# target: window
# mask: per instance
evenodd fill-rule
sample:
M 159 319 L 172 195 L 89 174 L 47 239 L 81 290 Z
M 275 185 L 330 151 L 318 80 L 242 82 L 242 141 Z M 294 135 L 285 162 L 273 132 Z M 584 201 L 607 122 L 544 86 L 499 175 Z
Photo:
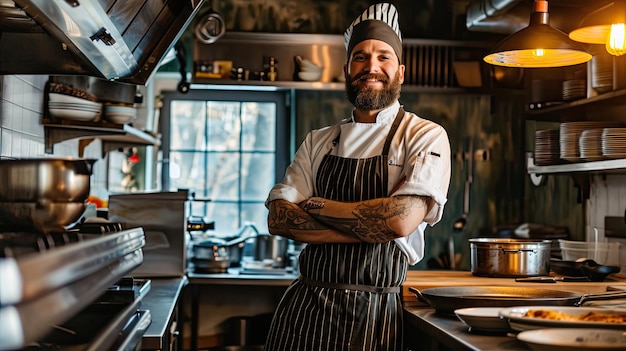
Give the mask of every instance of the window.
M 163 156 L 162 181 L 164 190 L 188 189 L 195 194 L 190 215 L 201 216 L 215 222 L 217 233 L 227 235 L 235 234 L 244 224 L 252 223 L 262 232 L 267 232 L 267 210 L 264 203 L 271 187 L 282 178 L 289 158 L 289 110 L 291 94 L 287 91 L 249 91 L 193 90 L 186 94 L 170 92 L 164 94 L 163 117 Z

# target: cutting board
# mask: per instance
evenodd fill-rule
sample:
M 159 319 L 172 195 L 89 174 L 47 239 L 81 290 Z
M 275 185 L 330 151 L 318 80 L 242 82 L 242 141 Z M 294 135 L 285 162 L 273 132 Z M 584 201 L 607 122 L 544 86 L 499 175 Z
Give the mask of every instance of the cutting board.
M 569 291 L 581 294 L 599 293 L 615 289 L 626 289 L 626 276 L 621 274 L 615 274 L 608 277 L 602 282 L 567 282 L 545 283 L 526 283 L 516 282 L 514 278 L 503 278 L 481 277 L 475 276 L 469 271 L 460 271 L 430 270 L 416 271 L 407 271 L 407 278 L 403 286 L 403 297 L 404 301 L 418 301 L 415 295 L 407 289 L 410 287 L 414 287 L 420 290 L 428 288 L 451 286 L 485 286 L 487 285 L 529 287 Z

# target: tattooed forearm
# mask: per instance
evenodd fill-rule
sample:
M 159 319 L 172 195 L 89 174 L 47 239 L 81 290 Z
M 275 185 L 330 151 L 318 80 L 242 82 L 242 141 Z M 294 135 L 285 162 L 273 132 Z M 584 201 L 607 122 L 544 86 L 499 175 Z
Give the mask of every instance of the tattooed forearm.
M 290 229 L 295 227 L 299 230 L 316 230 L 327 229 L 328 227 L 317 221 L 307 214 L 299 209 L 298 205 L 290 206 L 277 206 L 276 202 L 272 202 L 270 205 L 270 209 L 268 217 L 268 227 L 274 232 L 280 233 L 284 236 L 293 239 L 293 235 Z
M 426 198 L 414 196 L 402 196 L 366 201 L 359 203 L 348 212 L 333 208 L 326 208 L 318 213 L 317 212 L 310 212 L 311 216 L 343 232 L 348 233 L 356 237 L 365 242 L 385 242 L 400 237 L 392 227 L 392 223 L 405 220 L 410 216 L 414 214 L 416 209 L 423 209 L 418 213 L 425 213 L 426 205 Z M 343 205 L 336 205 L 340 207 Z

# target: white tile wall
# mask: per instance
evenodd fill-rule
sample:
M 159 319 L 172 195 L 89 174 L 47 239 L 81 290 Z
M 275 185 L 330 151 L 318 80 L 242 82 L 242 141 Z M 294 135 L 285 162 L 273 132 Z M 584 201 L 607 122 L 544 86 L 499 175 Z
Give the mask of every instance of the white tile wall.
M 40 122 L 43 114 L 43 93 L 48 76 L 42 75 L 0 75 L 0 157 L 17 158 L 29 158 L 54 156 L 65 157 L 78 157 L 78 140 L 70 140 L 54 145 L 52 156 L 45 153 L 44 129 Z M 98 159 L 94 166 L 91 187 L 93 192 L 106 187 L 106 159 L 101 159 L 101 145 L 95 141 L 86 148 L 83 157 Z

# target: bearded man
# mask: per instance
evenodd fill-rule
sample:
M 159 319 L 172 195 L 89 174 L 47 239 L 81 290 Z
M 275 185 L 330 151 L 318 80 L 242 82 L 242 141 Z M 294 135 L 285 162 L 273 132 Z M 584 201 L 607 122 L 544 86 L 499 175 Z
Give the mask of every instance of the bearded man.
M 282 181 L 273 187 L 265 204 L 269 208 L 268 222 L 270 233 L 307 244 L 299 255 L 300 275 L 285 292 L 274 315 L 265 347 L 267 351 L 303 351 L 358 350 L 403 351 L 401 289 L 409 265 L 414 265 L 424 257 L 424 230 L 441 220 L 450 180 L 450 146 L 447 133 L 440 125 L 404 110 L 399 101 L 405 70 L 402 62 L 402 43 L 396 8 L 387 2 L 370 6 L 345 31 L 347 61 L 344 67 L 347 98 L 354 106 L 352 115 L 331 126 L 311 131 L 300 146 Z

